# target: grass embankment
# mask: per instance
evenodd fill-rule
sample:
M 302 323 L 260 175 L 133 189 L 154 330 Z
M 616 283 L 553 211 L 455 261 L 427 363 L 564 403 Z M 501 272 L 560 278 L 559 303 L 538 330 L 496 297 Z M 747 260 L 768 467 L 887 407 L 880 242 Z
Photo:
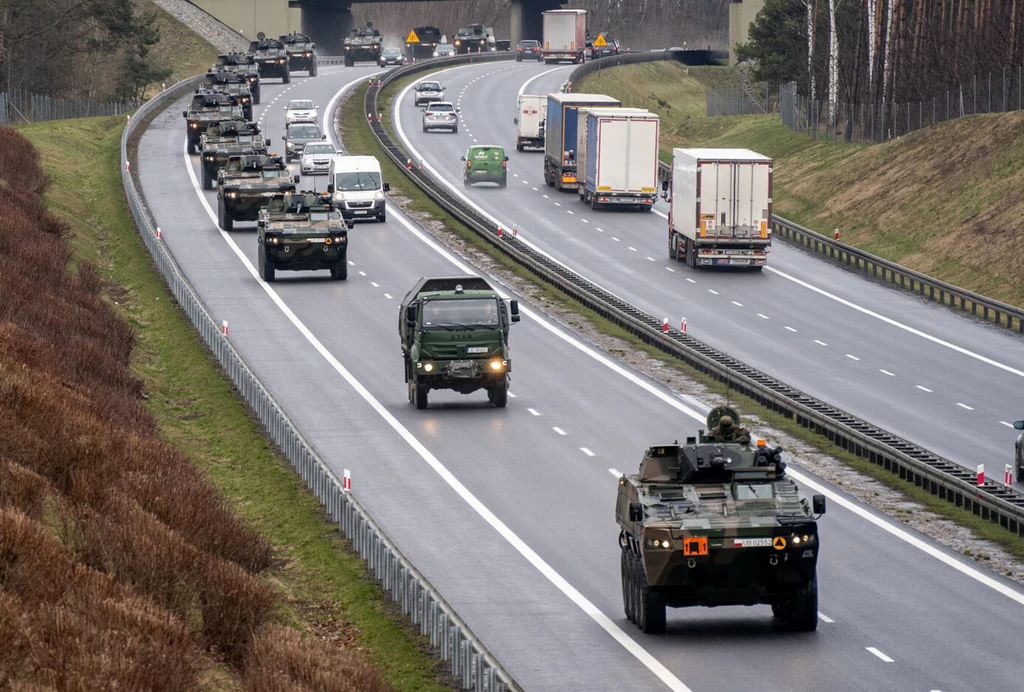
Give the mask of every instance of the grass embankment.
M 215 62 L 220 51 L 151 0 L 136 0 L 138 11 L 155 13 L 157 17 L 156 23 L 160 33 L 160 40 L 152 49 L 150 54 L 155 64 L 172 69 L 172 75 L 165 80 L 168 87 L 177 82 L 190 76 L 202 73 Z M 157 84 L 150 89 L 151 94 L 159 91 L 161 85 Z
M 36 231 L 32 237 L 41 247 L 24 250 L 0 276 L 17 278 L 13 262 L 43 255 L 25 274 L 44 286 L 69 287 L 59 300 L 83 328 L 93 326 L 86 344 L 99 350 L 114 375 L 97 378 L 92 359 L 65 327 L 40 332 L 38 321 L 10 326 L 30 310 L 0 311 L 0 327 L 27 332 L 28 348 L 4 354 L 32 365 L 32 352 L 56 350 L 49 373 L 29 369 L 23 382 L 6 379 L 16 368 L 0 367 L 4 391 L 41 398 L 37 410 L 58 412 L 60 417 L 26 415 L 3 407 L 16 399 L 0 396 L 8 439 L 42 444 L 51 436 L 71 452 L 49 456 L 55 466 L 37 469 L 36 454 L 5 444 L 0 456 L 37 474 L 6 465 L 7 473 L 28 479 L 18 485 L 1 482 L 0 513 L 10 518 L 12 502 L 35 520 L 31 535 L 62 560 L 62 570 L 93 574 L 115 584 L 123 601 L 130 596 L 142 599 L 128 622 L 95 616 L 97 594 L 81 589 L 61 600 L 59 583 L 40 601 L 72 613 L 91 634 L 75 643 L 59 641 L 38 650 L 75 658 L 86 687 L 98 684 L 104 652 L 125 650 L 123 666 L 132 674 L 158 650 L 172 654 L 151 685 L 127 674 L 121 686 L 133 689 L 374 689 L 382 679 L 398 690 L 447 689 L 439 663 L 423 652 L 423 640 L 403 624 L 332 526 L 323 520 L 319 504 L 269 446 L 162 286 L 134 229 L 121 192 L 118 157 L 120 117 L 35 124 L 18 130 L 37 146 L 53 183 L 45 198 L 49 209 L 67 222 L 77 278 L 62 278 L 67 253 L 48 246 L 55 241 Z M 73 471 L 98 495 L 115 497 L 103 510 L 126 530 L 119 535 L 110 521 L 87 533 L 96 510 L 63 490 Z M 40 683 L 61 672 L 37 656 L 15 667 L 0 666 L 8 679 Z M 33 620 L 28 601 L 23 620 L 3 635 L 7 652 L 29 632 L 46 639 L 50 622 Z M 39 563 L 30 563 L 24 583 L 60 581 Z M 125 385 L 109 407 L 96 394 L 108 380 Z M 39 290 L 45 324 L 62 312 Z M 211 531 L 231 550 L 202 550 Z M 0 582 L 0 598 L 19 597 L 9 579 Z M 153 545 L 128 545 L 131 536 L 146 536 Z M 75 301 L 86 303 L 92 312 L 83 317 Z M 122 628 L 127 644 L 109 640 Z M 7 214 L 21 196 L 4 199 Z M 23 163 L 0 167 L 23 174 Z M 80 423 L 92 406 L 90 427 Z M 86 412 L 69 411 L 69 399 Z M 231 549 L 251 557 L 232 559 Z M 14 290 L 4 288 L 8 307 Z M 0 544 L 12 534 L 0 529 Z M 133 636 L 151 647 L 133 646 Z M 120 421 L 105 418 L 123 410 Z M 184 550 L 192 560 L 176 560 Z M 20 343 L 8 336 L 0 344 Z M 104 440 L 123 440 L 123 448 Z M 83 527 L 85 539 L 71 531 Z
M 1024 214 L 1024 197 L 1018 193 L 1024 183 L 1024 112 L 968 117 L 916 131 L 893 142 L 875 146 L 819 141 L 791 132 L 776 115 L 704 117 L 706 85 L 731 68 L 691 68 L 689 75 L 676 63 L 664 62 L 612 68 L 586 77 L 574 90 L 605 93 L 621 98 L 624 104 L 647 108 L 662 115 L 662 158 L 669 161 L 672 146 L 744 146 L 775 158 L 775 212 L 802 225 L 825 232 L 841 228 L 842 241 L 945 281 L 1008 303 L 1024 306 L 1024 233 L 1019 220 Z
M 531 283 L 538 290 L 533 299 L 580 316 L 602 334 L 622 340 L 665 366 L 698 382 L 715 394 L 726 397 L 742 411 L 838 460 L 900 492 L 938 515 L 960 523 L 978 536 L 1003 547 L 1008 553 L 1024 559 L 1024 541 L 995 525 L 900 479 L 877 466 L 848 452 L 782 415 L 769 410 L 751 399 L 731 391 L 719 382 L 689 367 L 628 333 L 515 263 L 445 212 L 418 189 L 380 148 L 366 123 L 363 102 L 366 89 L 364 85 L 355 89 L 339 110 L 338 126 L 347 149 L 354 154 L 377 156 L 395 194 L 408 200 L 404 207 L 426 219 L 440 221 L 445 227 L 474 248 L 483 252 L 503 270 Z M 754 133 L 762 131 L 778 150 L 797 149 L 814 145 L 781 124 L 777 118 L 758 116 L 708 118 L 704 116 L 704 87 L 738 80 L 734 70 L 711 67 L 689 68 L 689 75 L 673 63 L 649 63 L 630 67 L 644 68 L 650 84 L 634 88 L 630 75 L 623 76 L 622 68 L 603 70 L 600 75 L 609 80 L 618 80 L 620 88 L 632 90 L 633 101 L 623 98 L 624 105 L 653 108 L 647 104 L 652 102 L 665 112 L 662 129 L 670 159 L 671 147 L 704 145 L 708 140 L 690 140 L 698 133 L 705 137 L 723 127 L 727 135 L 717 132 L 716 139 L 734 133 L 751 139 L 721 146 L 746 146 L 756 150 Z M 424 78 L 422 74 L 388 86 L 378 97 L 378 109 L 384 113 L 384 124 L 394 137 L 390 116 L 393 97 L 412 80 Z M 675 105 L 671 99 L 684 94 L 692 98 L 699 94 L 700 105 Z M 623 92 L 602 90 L 585 82 L 576 92 L 596 91 L 618 95 Z M 683 77 L 687 78 L 685 84 L 676 83 Z

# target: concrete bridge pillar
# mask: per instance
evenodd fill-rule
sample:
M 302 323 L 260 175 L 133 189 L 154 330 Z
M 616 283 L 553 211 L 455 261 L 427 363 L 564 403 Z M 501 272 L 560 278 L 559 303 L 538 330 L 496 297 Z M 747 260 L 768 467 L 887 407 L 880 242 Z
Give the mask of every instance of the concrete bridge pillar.
M 512 50 L 514 50 L 519 41 L 524 38 L 523 31 L 523 0 L 511 0 L 510 5 L 510 38 Z

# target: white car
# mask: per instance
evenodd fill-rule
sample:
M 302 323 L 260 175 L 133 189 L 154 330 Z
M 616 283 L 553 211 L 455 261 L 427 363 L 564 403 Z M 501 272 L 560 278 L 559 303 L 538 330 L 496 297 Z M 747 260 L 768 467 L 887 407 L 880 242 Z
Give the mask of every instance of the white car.
M 458 114 L 461 110 L 457 108 L 451 103 L 438 101 L 429 104 L 424 111 L 422 118 L 422 126 L 423 132 L 433 129 L 446 129 L 453 133 L 458 133 Z
M 291 100 L 285 108 L 285 121 L 286 125 L 293 123 L 304 122 L 317 122 L 318 118 L 318 112 L 312 100 L 304 99 Z
M 301 175 L 326 175 L 328 172 L 331 158 L 338 153 L 333 144 L 326 142 L 314 142 L 306 145 L 300 159 L 300 169 Z
M 443 100 L 443 96 L 445 89 L 438 81 L 428 80 L 424 80 L 416 85 L 414 93 L 414 103 L 417 107 L 437 101 Z

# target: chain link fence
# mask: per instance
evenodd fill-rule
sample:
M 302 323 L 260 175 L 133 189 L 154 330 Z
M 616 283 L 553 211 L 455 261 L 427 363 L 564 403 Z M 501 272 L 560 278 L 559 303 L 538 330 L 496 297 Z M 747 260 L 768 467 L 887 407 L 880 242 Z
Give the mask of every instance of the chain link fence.
M 749 83 L 738 83 L 724 84 L 711 88 L 706 95 L 706 113 L 708 117 L 734 115 L 748 115 L 770 113 L 775 112 L 779 106 L 777 92 L 773 91 L 767 82 Z
M 6 126 L 54 120 L 101 116 L 119 115 L 132 112 L 139 107 L 137 103 L 124 103 L 102 102 L 87 98 L 70 98 L 62 99 L 36 94 L 19 88 L 8 92 L 0 92 L 0 125 Z

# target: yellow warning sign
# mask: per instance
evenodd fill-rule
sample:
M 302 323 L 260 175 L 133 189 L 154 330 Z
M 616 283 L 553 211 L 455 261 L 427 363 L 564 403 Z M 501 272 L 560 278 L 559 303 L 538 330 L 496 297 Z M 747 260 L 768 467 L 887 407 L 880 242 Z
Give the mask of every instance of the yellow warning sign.
M 411 30 L 406 40 L 406 43 L 419 43 L 420 39 L 416 33 L 415 30 Z
M 605 38 L 601 32 L 593 43 L 594 47 L 607 47 L 607 42 Z
M 787 544 L 786 539 L 780 536 L 773 539 L 773 547 L 777 550 L 781 550 L 785 548 Z

